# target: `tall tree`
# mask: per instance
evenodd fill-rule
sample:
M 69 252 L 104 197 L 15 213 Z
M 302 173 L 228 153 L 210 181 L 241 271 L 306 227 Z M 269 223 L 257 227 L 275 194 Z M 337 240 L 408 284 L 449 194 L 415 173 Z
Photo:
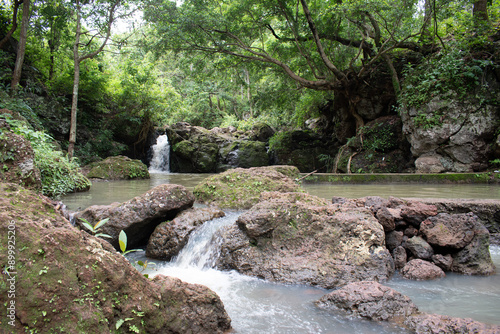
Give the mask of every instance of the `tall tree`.
M 17 21 L 18 11 L 20 6 L 23 2 L 23 0 L 14 0 L 13 4 L 12 5 L 12 17 L 11 24 L 12 24 L 11 28 L 6 34 L 0 41 L 0 49 L 6 44 L 11 37 L 13 33 L 17 30 L 17 25 L 18 27 Z
M 101 53 L 111 37 L 112 26 L 121 5 L 121 0 L 105 1 L 93 0 L 85 1 L 75 0 L 74 4 L 75 18 L 75 38 L 73 46 L 73 51 L 74 73 L 70 128 L 68 152 L 69 159 L 74 156 L 74 147 L 76 142 L 78 97 L 80 78 L 80 67 L 82 62 L 86 60 L 94 57 Z M 95 30 L 85 28 L 85 24 L 92 24 Z M 95 47 L 94 40 L 100 39 L 99 43 Z
M 12 92 L 16 91 L 20 81 L 24 59 L 26 47 L 27 33 L 30 15 L 30 0 L 24 0 L 23 3 L 21 28 L 16 58 L 15 66 L 12 79 L 11 86 Z

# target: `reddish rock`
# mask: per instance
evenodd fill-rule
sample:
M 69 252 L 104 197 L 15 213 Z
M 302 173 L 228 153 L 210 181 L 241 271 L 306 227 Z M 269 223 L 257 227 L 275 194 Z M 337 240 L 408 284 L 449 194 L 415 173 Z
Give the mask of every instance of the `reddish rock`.
M 385 232 L 389 232 L 394 230 L 395 228 L 395 221 L 394 217 L 391 213 L 387 207 L 381 207 L 376 213 L 376 217 L 381 225 L 383 226 Z
M 378 321 L 389 321 L 399 317 L 407 317 L 418 312 L 417 306 L 413 303 L 409 297 L 405 296 L 391 288 L 384 286 L 377 282 L 369 281 L 363 281 L 348 284 L 339 289 L 329 293 L 315 303 L 319 308 L 330 310 L 342 310 L 354 315 Z
M 117 203 L 110 205 L 98 205 L 92 206 L 75 215 L 76 224 L 81 226 L 81 222 L 78 218 L 85 218 L 93 225 L 102 219 L 109 218 L 109 221 L 101 228 L 100 232 L 110 235 L 112 238 L 107 240 L 118 250 L 118 237 L 121 230 L 126 232 L 128 240 L 128 248 L 132 248 L 145 245 L 157 225 L 164 221 L 173 219 L 180 211 L 191 208 L 195 200 L 193 194 L 184 187 L 179 185 L 169 184 L 164 184 L 156 187 L 143 194 L 121 204 Z M 84 226 L 82 230 L 86 230 Z
M 425 236 L 428 243 L 434 246 L 457 249 L 461 249 L 470 243 L 474 236 L 474 227 L 478 222 L 478 218 L 473 213 L 461 214 L 453 214 L 441 213 L 433 217 L 427 219 L 420 225 L 420 232 Z
M 486 334 L 496 334 L 500 333 L 500 326 L 481 323 L 469 318 L 459 318 L 435 314 L 419 314 L 408 317 L 404 324 L 413 331 L 418 334 L 444 334 L 442 333 L 453 334 L 477 333 Z
M 404 219 L 411 224 L 418 228 L 421 222 L 431 216 L 437 215 L 437 208 L 435 205 L 431 205 L 425 204 L 421 202 L 415 201 L 411 201 L 401 207 L 401 214 Z
M 419 259 L 415 259 L 410 261 L 401 269 L 401 273 L 404 278 L 416 280 L 431 280 L 445 277 L 445 274 L 443 270 L 437 266 L 427 261 Z
M 204 223 L 215 218 L 223 217 L 226 214 L 222 211 L 214 208 L 192 208 L 181 212 L 174 220 L 164 222 L 157 226 L 149 239 L 146 250 L 146 256 L 155 259 L 169 260 L 178 254 L 181 249 L 185 246 L 188 241 L 190 234 L 198 227 Z
M 417 236 L 418 232 L 419 232 L 415 227 L 411 226 L 408 226 L 404 231 L 404 235 L 408 237 L 409 238 L 413 238 L 411 237 Z

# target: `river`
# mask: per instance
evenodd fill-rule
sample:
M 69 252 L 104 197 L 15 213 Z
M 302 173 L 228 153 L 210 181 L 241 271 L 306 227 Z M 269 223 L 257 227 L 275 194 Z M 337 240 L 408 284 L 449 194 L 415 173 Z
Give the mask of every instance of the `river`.
M 299 285 L 288 285 L 273 283 L 241 275 L 235 272 L 223 272 L 210 268 L 210 257 L 211 251 L 209 244 L 212 234 L 218 229 L 233 223 L 240 213 L 229 211 L 226 217 L 213 220 L 207 223 L 193 235 L 178 257 L 170 262 L 156 261 L 146 271 L 151 275 L 162 274 L 178 277 L 184 281 L 206 285 L 220 296 L 230 317 L 236 333 L 248 334 L 255 333 L 404 333 L 402 329 L 383 324 L 348 317 L 340 313 L 334 314 L 317 309 L 313 302 L 328 292 L 322 289 Z M 411 298 L 422 311 L 460 317 L 469 317 L 483 322 L 500 324 L 500 274 L 487 277 L 472 277 L 448 273 L 446 278 L 433 281 L 411 281 L 400 278 L 397 274 L 386 284 Z M 369 195 L 407 197 L 460 198 L 481 198 L 500 199 L 500 187 L 484 185 L 446 185 L 382 184 L 380 185 L 304 185 L 305 190 L 320 197 L 329 198 L 333 196 L 360 197 Z M 157 185 L 165 183 L 182 184 L 191 190 L 207 175 L 154 173 L 150 180 L 95 182 L 90 192 L 66 195 L 62 200 L 72 210 L 96 204 L 107 204 L 125 201 L 144 192 Z M 500 268 L 500 247 L 492 246 L 490 250 L 496 266 Z M 130 261 L 146 260 L 144 251 L 130 254 Z

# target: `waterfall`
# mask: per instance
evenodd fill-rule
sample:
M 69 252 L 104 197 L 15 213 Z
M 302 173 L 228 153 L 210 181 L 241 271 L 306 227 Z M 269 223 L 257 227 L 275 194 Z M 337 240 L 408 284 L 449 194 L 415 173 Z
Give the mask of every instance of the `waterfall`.
M 160 135 L 157 139 L 156 144 L 152 146 L 153 154 L 150 164 L 149 171 L 152 172 L 170 172 L 170 145 L 168 140 L 168 136 L 166 135 Z

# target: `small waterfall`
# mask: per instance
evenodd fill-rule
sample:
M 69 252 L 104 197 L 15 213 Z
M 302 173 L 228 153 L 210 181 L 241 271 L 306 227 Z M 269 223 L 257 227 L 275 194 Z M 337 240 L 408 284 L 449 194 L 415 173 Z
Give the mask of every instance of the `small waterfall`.
M 149 171 L 152 172 L 170 172 L 170 146 L 167 134 L 161 135 L 157 138 L 156 144 L 152 146 L 153 154 L 150 164 Z

